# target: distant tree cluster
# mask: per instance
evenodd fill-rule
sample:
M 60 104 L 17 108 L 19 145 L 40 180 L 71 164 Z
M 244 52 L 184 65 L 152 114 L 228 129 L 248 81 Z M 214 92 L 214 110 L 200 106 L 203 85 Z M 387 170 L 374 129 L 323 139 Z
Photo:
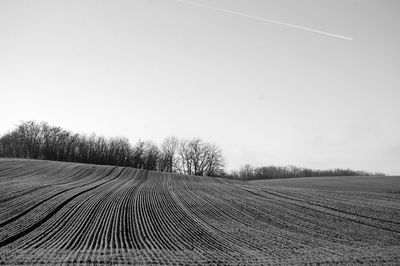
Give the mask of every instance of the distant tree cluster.
M 23 121 L 12 131 L 0 137 L 0 157 L 26 158 L 107 165 L 126 166 L 144 169 L 203 176 L 221 176 L 224 172 L 224 158 L 222 152 L 216 145 L 205 142 L 198 138 L 187 140 L 180 140 L 175 137 L 167 137 L 159 147 L 151 141 L 139 141 L 133 146 L 129 143 L 128 139 L 123 137 L 107 138 L 93 134 L 88 137 L 83 135 L 73 133 L 60 127 L 51 126 L 45 122 L 38 123 L 34 121 Z
M 293 166 L 275 166 L 253 167 L 247 163 L 245 166 L 241 167 L 241 169 L 237 171 L 230 171 L 232 172 L 225 177 L 236 179 L 248 180 L 269 179 L 289 178 L 304 177 L 313 177 L 336 176 L 383 176 L 383 173 L 371 173 L 363 171 L 356 171 L 348 169 L 335 169 L 323 170 L 304 168 Z
M 354 176 L 385 175 L 381 173 L 371 173 L 346 169 L 318 170 L 293 166 L 275 166 L 253 167 L 247 164 L 236 171 L 232 171 L 228 174 L 224 172 L 225 161 L 221 149 L 214 144 L 205 142 L 198 138 L 180 140 L 175 137 L 168 137 L 158 146 L 150 141 L 139 141 L 133 146 L 129 143 L 128 139 L 123 137 L 107 138 L 93 134 L 88 136 L 73 133 L 60 127 L 52 126 L 45 122 L 38 123 L 34 121 L 22 121 L 14 130 L 0 137 L 0 157 L 26 158 L 95 164 L 106 165 L 125 166 L 143 169 L 202 176 L 222 176 L 228 178 L 246 180 L 327 176 Z

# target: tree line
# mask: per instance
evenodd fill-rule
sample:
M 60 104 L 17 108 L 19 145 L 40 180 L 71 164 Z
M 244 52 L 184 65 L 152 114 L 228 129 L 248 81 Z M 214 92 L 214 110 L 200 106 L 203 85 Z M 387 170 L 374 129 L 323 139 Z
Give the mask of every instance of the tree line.
M 168 137 L 158 146 L 153 142 L 140 140 L 132 146 L 126 138 L 122 137 L 106 138 L 93 133 L 89 136 L 74 133 L 57 126 L 51 126 L 47 122 L 23 121 L 15 129 L 0 138 L 0 157 L 26 158 L 107 165 L 124 166 L 150 170 L 160 171 L 203 176 L 221 176 L 224 172 L 224 158 L 221 149 L 214 144 L 205 142 L 199 138 L 187 139 L 179 139 L 175 137 Z
M 304 168 L 293 166 L 272 166 L 254 167 L 248 164 L 246 164 L 236 171 L 231 171 L 226 177 L 234 179 L 249 180 L 269 179 L 286 178 L 308 177 L 341 176 L 383 176 L 383 173 L 372 173 L 364 171 L 357 171 L 349 169 L 340 169 L 338 168 L 326 170 Z
M 352 176 L 385 175 L 381 173 L 371 173 L 346 169 L 318 170 L 293 166 L 275 166 L 253 167 L 248 164 L 237 170 L 226 173 L 225 168 L 225 160 L 221 149 L 213 143 L 204 142 L 200 138 L 184 139 L 179 139 L 175 137 L 167 137 L 159 146 L 152 142 L 139 140 L 132 146 L 126 137 L 104 138 L 93 133 L 89 136 L 74 133 L 57 126 L 51 126 L 47 122 L 21 121 L 16 128 L 0 137 L 0 157 L 26 158 L 106 165 L 124 166 L 157 171 L 203 176 L 215 176 L 245 180 L 324 176 Z

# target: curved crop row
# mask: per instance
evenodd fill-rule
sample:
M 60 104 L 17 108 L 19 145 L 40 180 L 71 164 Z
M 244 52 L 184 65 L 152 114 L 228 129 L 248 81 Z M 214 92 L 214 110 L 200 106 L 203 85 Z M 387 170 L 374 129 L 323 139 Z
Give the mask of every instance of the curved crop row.
M 260 183 L 250 183 L 206 177 L 188 176 L 153 172 L 130 168 L 41 161 L 0 159 L 0 263 L 13 264 L 30 263 L 65 264 L 170 264 L 174 265 L 223 264 L 300 264 L 304 263 L 327 264 L 335 263 L 350 264 L 365 263 L 369 264 L 400 263 L 400 243 L 400 198 L 387 193 L 327 191 L 273 186 Z

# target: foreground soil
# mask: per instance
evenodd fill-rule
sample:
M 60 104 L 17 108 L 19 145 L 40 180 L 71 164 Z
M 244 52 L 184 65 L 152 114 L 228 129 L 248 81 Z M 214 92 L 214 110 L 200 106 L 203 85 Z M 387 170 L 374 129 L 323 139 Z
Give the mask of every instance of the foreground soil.
M 318 265 L 355 264 L 400 265 L 400 178 L 367 177 L 329 178 L 308 178 L 304 183 L 299 180 L 243 182 L 216 178 L 187 176 L 147 171 L 130 168 L 32 160 L 0 159 L 0 264 L 127 264 L 146 265 L 150 264 L 185 265 L 297 265 L 305 264 Z

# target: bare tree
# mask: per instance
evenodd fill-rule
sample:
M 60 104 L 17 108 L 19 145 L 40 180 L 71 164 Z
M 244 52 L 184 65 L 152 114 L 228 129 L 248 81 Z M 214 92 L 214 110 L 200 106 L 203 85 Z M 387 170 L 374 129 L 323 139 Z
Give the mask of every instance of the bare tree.
M 23 144 L 19 138 L 18 135 L 17 131 L 13 131 L 8 133 L 1 137 L 0 141 L 1 151 L 1 156 L 6 157 L 24 157 L 25 153 L 23 149 Z
M 108 156 L 109 160 L 108 160 L 107 164 L 124 166 L 128 166 L 130 164 L 129 160 L 131 159 L 131 147 L 127 138 L 121 137 L 116 137 L 118 138 L 113 138 L 109 141 L 108 148 Z
M 40 137 L 41 129 L 41 128 L 39 124 L 38 124 L 34 121 L 29 121 L 23 122 L 23 120 L 16 130 L 18 137 L 21 141 L 22 146 L 23 144 L 24 157 L 38 159 L 39 152 L 40 148 L 41 136 Z
M 150 170 L 158 170 L 158 164 L 160 157 L 160 151 L 158 147 L 154 143 L 150 141 L 146 141 L 144 147 L 143 162 L 144 160 L 144 168 Z
M 183 174 L 204 176 L 202 175 L 213 176 L 223 174 L 224 160 L 222 152 L 216 145 L 208 143 L 204 143 L 201 139 L 197 138 L 193 138 L 195 139 L 181 141 L 178 151 L 178 171 Z
M 144 166 L 144 162 L 143 158 L 145 151 L 145 142 L 140 140 L 135 144 L 135 145 L 132 150 L 132 165 L 133 167 L 142 169 Z
M 190 144 L 188 140 L 184 140 L 182 141 L 181 141 L 179 146 L 178 153 L 179 159 L 178 157 L 177 168 L 178 172 L 182 174 L 187 174 L 189 175 L 194 174 L 193 165 L 193 159 L 192 150 Z
M 225 162 L 222 152 L 223 151 L 214 144 L 206 143 L 203 147 L 203 151 L 204 155 L 203 162 L 201 165 L 201 170 L 203 175 L 210 176 L 221 176 L 224 174 L 224 170 Z
M 159 165 L 160 171 L 173 172 L 176 168 L 176 155 L 179 144 L 179 140 L 175 137 L 171 136 L 171 137 L 166 138 L 162 144 L 161 143 L 161 148 L 160 161 Z

